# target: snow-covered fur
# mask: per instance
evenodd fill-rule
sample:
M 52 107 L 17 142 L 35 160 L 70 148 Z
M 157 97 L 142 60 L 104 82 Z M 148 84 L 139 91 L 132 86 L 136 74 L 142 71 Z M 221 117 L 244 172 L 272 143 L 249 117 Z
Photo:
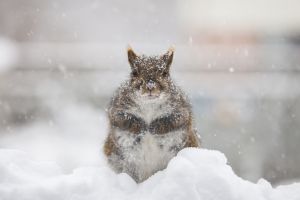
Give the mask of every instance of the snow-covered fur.
M 145 180 L 156 172 L 165 168 L 170 160 L 184 147 L 200 147 L 200 141 L 193 126 L 191 107 L 182 91 L 174 84 L 169 74 L 169 70 L 173 57 L 173 50 L 169 50 L 165 55 L 148 57 L 144 55 L 138 56 L 134 53 L 132 49 L 128 49 L 128 59 L 132 69 L 131 76 L 117 91 L 111 101 L 108 111 L 108 115 L 110 124 L 110 128 L 108 136 L 104 146 L 104 151 L 108 159 L 110 166 L 118 173 L 123 172 L 127 173 L 138 182 Z

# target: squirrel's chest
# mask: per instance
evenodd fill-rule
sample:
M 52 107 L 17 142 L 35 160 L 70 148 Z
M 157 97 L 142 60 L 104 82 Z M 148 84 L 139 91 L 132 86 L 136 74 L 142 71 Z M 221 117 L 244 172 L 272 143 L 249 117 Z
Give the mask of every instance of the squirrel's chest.
M 146 123 L 150 124 L 153 120 L 161 116 L 166 115 L 172 112 L 172 106 L 167 102 L 166 98 L 160 98 L 152 100 L 145 100 L 141 98 L 137 98 L 135 102 L 136 102 L 136 106 L 132 108 L 131 108 L 130 112 L 143 119 Z

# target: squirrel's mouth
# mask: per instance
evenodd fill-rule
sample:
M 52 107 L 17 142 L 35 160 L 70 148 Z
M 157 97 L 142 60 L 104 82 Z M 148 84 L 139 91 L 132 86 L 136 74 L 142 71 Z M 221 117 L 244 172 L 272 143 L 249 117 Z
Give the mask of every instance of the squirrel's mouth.
M 158 93 L 149 92 L 142 94 L 143 97 L 149 99 L 154 99 L 159 97 L 161 95 Z
M 158 90 L 150 90 L 146 93 L 148 93 L 148 97 L 151 98 L 156 98 L 160 96 L 160 91 Z
M 140 94 L 143 98 L 148 99 L 155 99 L 160 97 L 161 93 L 161 91 L 156 89 L 152 90 L 150 90 L 142 89 L 141 91 L 140 89 Z

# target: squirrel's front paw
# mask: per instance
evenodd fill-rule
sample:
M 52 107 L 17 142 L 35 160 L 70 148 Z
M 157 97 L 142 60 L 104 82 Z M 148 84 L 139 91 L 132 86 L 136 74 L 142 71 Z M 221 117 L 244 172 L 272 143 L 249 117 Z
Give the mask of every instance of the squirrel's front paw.
M 127 125 L 128 131 L 135 134 L 138 134 L 145 131 L 146 130 L 146 126 L 145 122 L 141 119 L 134 117 L 133 117 L 125 123 L 127 123 Z
M 152 134 L 164 134 L 170 132 L 170 121 L 168 117 L 164 117 L 166 118 L 159 118 L 153 121 L 149 126 L 149 132 Z

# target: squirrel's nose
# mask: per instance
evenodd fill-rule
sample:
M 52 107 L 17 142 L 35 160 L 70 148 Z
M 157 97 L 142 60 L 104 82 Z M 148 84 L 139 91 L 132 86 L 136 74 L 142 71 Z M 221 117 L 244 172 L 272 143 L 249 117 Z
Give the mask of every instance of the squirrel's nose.
M 153 90 L 155 88 L 156 84 L 153 80 L 149 80 L 146 85 L 147 89 L 149 90 Z

